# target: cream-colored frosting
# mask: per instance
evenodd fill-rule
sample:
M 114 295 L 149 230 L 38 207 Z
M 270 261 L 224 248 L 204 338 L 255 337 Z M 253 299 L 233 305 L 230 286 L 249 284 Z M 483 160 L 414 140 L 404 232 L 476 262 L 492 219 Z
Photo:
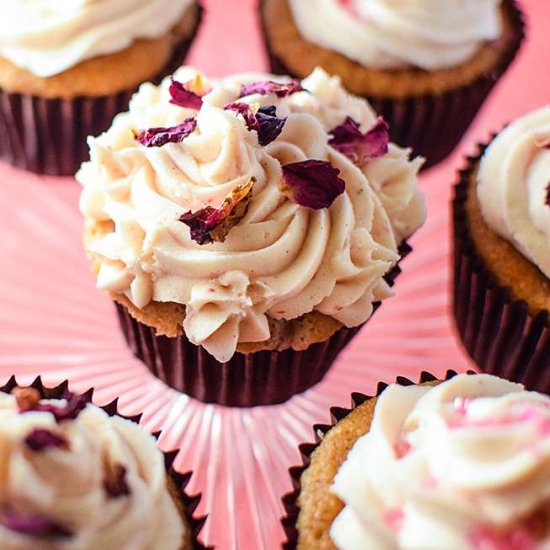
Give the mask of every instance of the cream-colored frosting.
M 392 69 L 412 66 L 428 70 L 444 69 L 455 66 L 471 58 L 485 42 L 499 38 L 501 31 L 500 0 L 289 0 L 296 24 L 302 35 L 310 42 L 338 52 L 368 68 L 377 69 Z
M 191 0 L 5 0 L 0 0 L 1 15 L 0 20 L 0 54 L 16 65 L 40 77 L 48 77 L 62 72 L 88 59 L 120 51 L 128 47 L 137 39 L 151 39 L 160 37 L 177 24 Z
M 550 107 L 546 106 L 520 118 L 504 129 L 491 143 L 483 156 L 479 170 L 477 191 L 483 217 L 487 224 L 496 232 L 515 246 L 517 250 L 538 267 L 548 278 L 550 275 Z
M 333 524 L 329 533 L 340 550 L 376 549 L 383 550 L 538 550 L 550 548 L 550 396 L 524 391 L 522 386 L 488 375 L 460 375 L 435 387 L 391 385 L 384 391 L 377 402 L 370 431 L 356 442 L 336 476 L 332 489 L 346 505 Z
M 204 84 L 211 87 L 199 112 L 169 104 L 168 81 L 157 87 L 146 83 L 132 99 L 129 112 L 117 116 L 108 132 L 90 141 L 91 159 L 76 176 L 84 186 L 80 207 L 89 223 L 114 221 L 114 231 L 88 244 L 88 251 L 99 264 L 98 287 L 112 292 L 125 294 L 140 309 L 152 300 L 186 305 L 184 329 L 191 342 L 202 346 L 222 363 L 232 357 L 239 342 L 261 342 L 270 338 L 268 318 L 291 320 L 316 309 L 350 327 L 360 325 L 372 314 L 372 304 L 393 294 L 382 277 L 398 262 L 397 245 L 425 221 L 425 202 L 417 187 L 417 173 L 422 160 L 409 161 L 409 152 L 391 144 L 388 154 L 358 167 L 328 144 L 330 131 L 351 115 L 367 132 L 376 119 L 367 103 L 346 93 L 338 81 L 319 69 L 302 82 L 306 90 L 286 97 L 252 95 L 238 100 L 249 104 L 276 105 L 278 116 L 287 118 L 282 134 L 268 146 L 260 146 L 256 131 L 249 131 L 241 116 L 222 107 L 238 99 L 241 83 L 274 78 L 269 75 L 242 75 Z M 309 159 L 329 160 L 339 170 L 347 188 L 328 209 L 312 210 L 289 201 L 281 192 L 282 165 Z M 225 241 L 202 246 L 191 240 L 188 227 L 177 220 L 184 212 L 198 210 L 208 205 L 219 207 L 235 186 L 245 184 L 255 177 L 249 211 L 229 233 Z M 134 130 L 175 125 L 196 114 L 197 129 L 181 143 L 147 148 L 135 142 Z M 197 72 L 184 67 L 175 76 L 181 83 L 192 80 Z
M 13 395 L 0 394 L 0 508 L 10 508 L 25 516 L 47 518 L 71 533 L 70 537 L 56 538 L 39 538 L 14 532 L 3 525 L 0 518 L 0 547 L 4 550 L 102 550 L 177 550 L 181 548 L 185 527 L 167 487 L 163 454 L 157 449 L 154 439 L 136 424 L 119 417 L 110 417 L 98 407 L 88 404 L 76 419 L 57 423 L 50 412 L 30 412 L 20 415 Z M 63 438 L 69 444 L 67 449 L 52 447 L 38 451 L 31 450 L 25 443 L 25 439 L 36 429 L 46 429 Z M 105 489 L 106 463 L 126 468 L 125 479 L 130 494 L 114 497 L 108 495 Z M 63 404 L 62 400 L 41 403 Z

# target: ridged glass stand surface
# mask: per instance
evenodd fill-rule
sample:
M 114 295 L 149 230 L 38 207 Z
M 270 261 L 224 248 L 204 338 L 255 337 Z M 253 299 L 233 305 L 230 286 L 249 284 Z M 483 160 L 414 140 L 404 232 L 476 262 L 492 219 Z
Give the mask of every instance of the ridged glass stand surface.
M 74 390 L 82 391 L 94 385 L 98 402 L 104 403 L 119 395 L 121 412 L 128 414 L 144 410 L 143 423 L 150 431 L 163 429 L 162 449 L 181 448 L 175 466 L 181 471 L 194 470 L 189 492 L 203 492 L 199 513 L 209 513 L 203 536 L 204 542 L 223 549 L 257 550 L 278 548 L 284 536 L 278 520 L 282 512 L 280 497 L 291 488 L 287 469 L 300 461 L 297 444 L 312 440 L 311 426 L 328 421 L 330 406 L 348 406 L 352 391 L 373 392 L 378 381 L 390 382 L 398 375 L 414 378 L 424 369 L 438 375 L 449 369 L 463 371 L 472 367 L 455 339 L 450 310 L 450 189 L 464 153 L 474 152 L 474 142 L 486 139 L 489 133 L 520 114 L 547 102 L 550 95 L 550 76 L 546 69 L 548 45 L 544 22 L 550 18 L 550 4 L 536 0 L 522 3 L 528 14 L 528 40 L 515 65 L 497 89 L 459 151 L 450 160 L 422 176 L 421 185 L 428 198 L 429 221 L 412 240 L 414 251 L 403 263 L 403 272 L 396 284 L 397 297 L 386 302 L 362 334 L 353 341 L 321 384 L 281 406 L 236 410 L 201 404 L 163 386 L 130 354 L 119 333 L 114 310 L 108 298 L 94 288 L 94 280 L 81 246 L 82 220 L 77 208 L 79 189 L 73 180 L 44 179 L 0 165 L 0 383 L 14 372 L 23 383 L 41 374 L 47 384 L 69 379 Z M 265 66 L 252 0 L 209 0 L 204 24 L 190 61 L 212 75 L 245 70 L 261 70 Z

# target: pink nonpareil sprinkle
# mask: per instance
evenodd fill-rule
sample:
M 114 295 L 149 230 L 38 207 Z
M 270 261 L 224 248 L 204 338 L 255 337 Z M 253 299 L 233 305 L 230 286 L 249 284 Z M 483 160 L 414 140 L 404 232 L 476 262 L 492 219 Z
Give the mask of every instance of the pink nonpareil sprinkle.
M 402 458 L 408 454 L 411 450 L 412 448 L 410 444 L 404 439 L 400 439 L 394 446 L 394 451 L 396 455 L 398 458 Z
M 456 397 L 453 402 L 453 406 L 455 410 L 455 411 L 464 416 L 467 414 L 468 408 L 470 401 L 468 398 L 460 397 Z
M 520 526 L 505 532 L 500 532 L 491 526 L 481 526 L 474 531 L 470 537 L 470 542 L 475 550 L 537 550 L 538 546 L 538 542 L 525 527 Z
M 386 524 L 392 528 L 392 530 L 397 531 L 401 529 L 403 522 L 405 518 L 403 510 L 401 507 L 397 507 L 386 510 L 383 515 L 383 518 Z

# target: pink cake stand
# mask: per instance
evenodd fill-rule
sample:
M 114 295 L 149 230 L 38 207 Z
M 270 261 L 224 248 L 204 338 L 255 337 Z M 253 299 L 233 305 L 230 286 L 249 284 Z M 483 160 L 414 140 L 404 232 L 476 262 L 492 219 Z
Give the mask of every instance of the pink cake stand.
M 202 404 L 163 386 L 129 353 L 118 330 L 114 310 L 107 297 L 97 290 L 81 245 L 82 220 L 77 208 L 79 187 L 72 179 L 41 178 L 0 165 L 0 384 L 15 373 L 24 384 L 40 374 L 48 384 L 69 379 L 73 390 L 82 391 L 95 386 L 97 402 L 104 403 L 119 395 L 122 413 L 144 412 L 142 424 L 149 430 L 164 430 L 160 442 L 163 449 L 181 448 L 176 464 L 179 470 L 194 470 L 190 490 L 204 493 L 199 512 L 209 514 L 201 538 L 220 549 L 260 550 L 277 548 L 285 537 L 278 520 L 283 512 L 280 497 L 291 488 L 287 469 L 300 461 L 297 444 L 313 439 L 312 425 L 329 420 L 329 407 L 349 405 L 351 391 L 372 392 L 379 381 L 392 382 L 398 374 L 414 378 L 424 369 L 438 376 L 448 369 L 463 371 L 472 367 L 456 340 L 450 309 L 450 191 L 464 154 L 473 152 L 476 141 L 483 141 L 510 120 L 550 100 L 550 82 L 547 23 L 550 19 L 550 4 L 538 0 L 526 0 L 522 3 L 528 15 L 529 38 L 515 64 L 499 85 L 459 149 L 448 161 L 423 175 L 420 183 L 428 199 L 429 220 L 412 240 L 414 251 L 403 263 L 403 272 L 396 284 L 397 297 L 387 301 L 365 329 L 345 351 L 324 381 L 313 389 L 280 406 L 241 410 Z M 255 0 L 208 0 L 204 24 L 192 53 L 191 62 L 213 76 L 266 68 L 255 12 Z

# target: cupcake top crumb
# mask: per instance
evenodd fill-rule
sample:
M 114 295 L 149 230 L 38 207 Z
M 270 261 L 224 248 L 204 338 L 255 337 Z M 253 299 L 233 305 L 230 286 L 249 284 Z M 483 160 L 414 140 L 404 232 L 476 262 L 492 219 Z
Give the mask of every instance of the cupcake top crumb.
M 374 303 L 392 294 L 383 278 L 399 260 L 398 245 L 425 221 L 425 203 L 416 183 L 422 159 L 409 160 L 410 151 L 389 143 L 387 125 L 376 117 L 366 102 L 345 92 L 338 80 L 319 70 L 300 82 L 269 75 L 238 75 L 221 80 L 210 80 L 191 68 L 183 68 L 160 86 L 143 85 L 131 101 L 129 112 L 116 117 L 110 130 L 98 138 L 90 138 L 91 161 L 84 164 L 77 177 L 84 187 L 80 203 L 91 237 L 86 248 L 98 267 L 98 287 L 125 296 L 140 309 L 155 301 L 185 305 L 184 331 L 191 342 L 202 346 L 222 363 L 232 357 L 239 343 L 267 341 L 270 336 L 269 319 L 292 320 L 315 310 L 351 328 L 364 322 L 371 315 Z
M 505 128 L 491 143 L 483 155 L 478 173 L 477 192 L 483 218 L 489 227 L 509 242 L 550 279 L 550 106 L 545 106 L 518 119 Z
M 76 0 L 68 2 L 45 0 L 10 0 L 2 4 L 2 15 L 0 19 L 0 55 L 19 67 L 27 70 L 39 77 L 48 77 L 61 73 L 83 61 L 124 50 L 136 40 L 158 38 L 175 26 L 193 0 L 118 0 L 114 1 L 96 0 Z
M 0 393 L 0 547 L 5 550 L 56 550 L 60 549 L 99 550 L 114 548 L 118 550 L 181 550 L 186 528 L 175 503 L 169 492 L 163 454 L 157 449 L 154 439 L 134 423 L 117 416 L 109 417 L 104 411 L 88 402 L 86 397 L 68 393 L 63 399 L 49 400 L 41 399 L 39 392 L 32 388 L 15 388 L 11 395 Z
M 333 523 L 329 533 L 339 550 L 358 548 L 397 549 L 418 548 L 444 550 L 534 550 L 547 548 L 550 543 L 550 397 L 538 393 L 525 391 L 523 386 L 489 375 L 460 375 L 436 386 L 389 386 L 378 398 L 370 431 L 358 439 L 335 477 L 332 491 L 346 504 Z
M 297 26 L 303 38 L 321 47 L 336 51 L 370 69 L 398 69 L 412 67 L 428 70 L 448 69 L 457 66 L 471 58 L 486 42 L 500 38 L 503 28 L 500 12 L 501 0 L 411 0 L 405 1 L 381 0 L 288 0 Z

